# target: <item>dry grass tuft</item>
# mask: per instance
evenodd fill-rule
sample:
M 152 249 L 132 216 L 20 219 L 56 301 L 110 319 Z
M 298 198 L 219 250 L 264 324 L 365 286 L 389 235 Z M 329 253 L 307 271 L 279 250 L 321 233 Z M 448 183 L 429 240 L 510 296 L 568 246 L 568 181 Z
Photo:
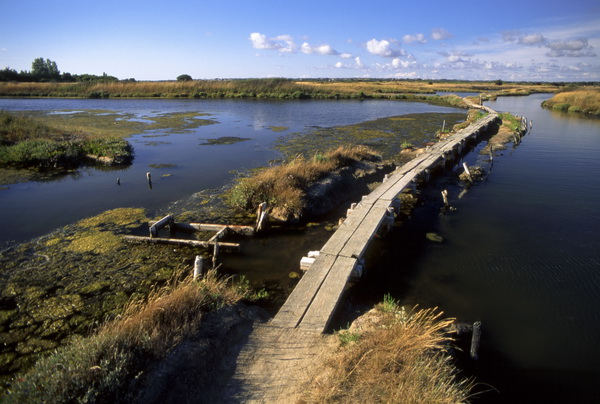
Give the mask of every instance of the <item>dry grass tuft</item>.
M 342 346 L 337 354 L 330 359 L 326 374 L 313 382 L 312 387 L 305 396 L 306 402 L 315 403 L 389 403 L 454 403 L 467 401 L 472 384 L 469 380 L 459 381 L 451 358 L 447 351 L 448 345 L 451 339 L 444 330 L 453 323 L 453 319 L 441 319 L 442 314 L 430 309 L 407 313 L 402 310 L 391 311 L 383 305 L 379 309 L 376 329 L 366 330 L 353 343 Z

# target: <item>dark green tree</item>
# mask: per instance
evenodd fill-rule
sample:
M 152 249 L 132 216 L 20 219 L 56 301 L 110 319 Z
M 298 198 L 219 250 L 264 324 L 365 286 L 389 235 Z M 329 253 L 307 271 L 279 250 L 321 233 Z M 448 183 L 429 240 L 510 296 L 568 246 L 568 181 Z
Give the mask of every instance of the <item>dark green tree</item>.
M 178 81 L 191 81 L 193 80 L 191 76 L 187 74 L 181 74 L 183 75 L 179 75 L 176 79 Z
M 32 63 L 31 75 L 39 81 L 60 80 L 60 72 L 57 66 L 56 62 L 52 61 L 49 59 L 40 58 L 36 58 Z

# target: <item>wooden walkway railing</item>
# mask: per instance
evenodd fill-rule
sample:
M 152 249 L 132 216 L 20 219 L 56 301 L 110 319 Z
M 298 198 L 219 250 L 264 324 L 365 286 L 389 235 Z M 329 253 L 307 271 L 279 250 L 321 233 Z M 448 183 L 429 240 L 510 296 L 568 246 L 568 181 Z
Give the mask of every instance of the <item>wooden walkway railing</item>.
M 473 140 L 491 124 L 499 118 L 496 112 L 485 107 L 491 113 L 455 134 L 432 146 L 429 150 L 393 172 L 383 183 L 361 201 L 323 247 L 312 265 L 299 282 L 277 314 L 270 322 L 270 326 L 303 329 L 309 331 L 324 332 L 328 325 L 341 299 L 345 287 L 353 270 L 359 265 L 370 242 L 388 215 L 390 207 L 398 208 L 399 204 L 398 195 L 415 180 L 422 178 L 427 179 L 431 170 L 440 166 L 446 166 L 447 161 L 457 161 L 462 154 L 467 142 Z

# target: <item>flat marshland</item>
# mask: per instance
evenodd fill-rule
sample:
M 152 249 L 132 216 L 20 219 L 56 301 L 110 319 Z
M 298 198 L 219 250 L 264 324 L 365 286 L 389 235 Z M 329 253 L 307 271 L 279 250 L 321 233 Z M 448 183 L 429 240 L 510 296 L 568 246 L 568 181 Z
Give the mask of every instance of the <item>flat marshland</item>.
M 555 92 L 561 89 L 561 85 L 538 83 L 478 82 L 407 80 L 299 80 L 274 78 L 272 79 L 244 79 L 212 80 L 132 82 L 131 81 L 59 83 L 30 83 L 4 82 L 0 83 L 0 96 L 9 97 L 65 97 L 88 98 L 148 98 L 271 98 L 294 99 L 354 99 L 359 98 L 402 99 L 423 99 L 427 95 L 431 100 L 437 92 L 461 92 L 494 93 L 498 95 L 524 95 L 536 92 Z

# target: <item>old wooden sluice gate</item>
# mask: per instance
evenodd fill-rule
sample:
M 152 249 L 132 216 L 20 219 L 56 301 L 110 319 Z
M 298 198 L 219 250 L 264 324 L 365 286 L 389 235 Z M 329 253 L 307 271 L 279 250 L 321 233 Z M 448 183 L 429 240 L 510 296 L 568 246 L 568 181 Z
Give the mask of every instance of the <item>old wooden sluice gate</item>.
M 430 147 L 428 151 L 402 166 L 385 178 L 384 182 L 351 209 L 346 219 L 318 252 L 312 252 L 311 257 L 302 259 L 305 266 L 310 266 L 277 314 L 268 324 L 273 327 L 294 328 L 315 332 L 324 332 L 341 300 L 345 288 L 353 273 L 359 272 L 364 264 L 363 257 L 370 242 L 381 227 L 391 227 L 390 223 L 400 206 L 399 194 L 414 182 L 429 179 L 431 171 L 439 167 L 445 168 L 449 163 L 458 162 L 468 143 L 475 142 L 480 134 L 499 119 L 496 112 L 485 107 L 479 107 L 487 110 L 489 114 L 462 130 Z

